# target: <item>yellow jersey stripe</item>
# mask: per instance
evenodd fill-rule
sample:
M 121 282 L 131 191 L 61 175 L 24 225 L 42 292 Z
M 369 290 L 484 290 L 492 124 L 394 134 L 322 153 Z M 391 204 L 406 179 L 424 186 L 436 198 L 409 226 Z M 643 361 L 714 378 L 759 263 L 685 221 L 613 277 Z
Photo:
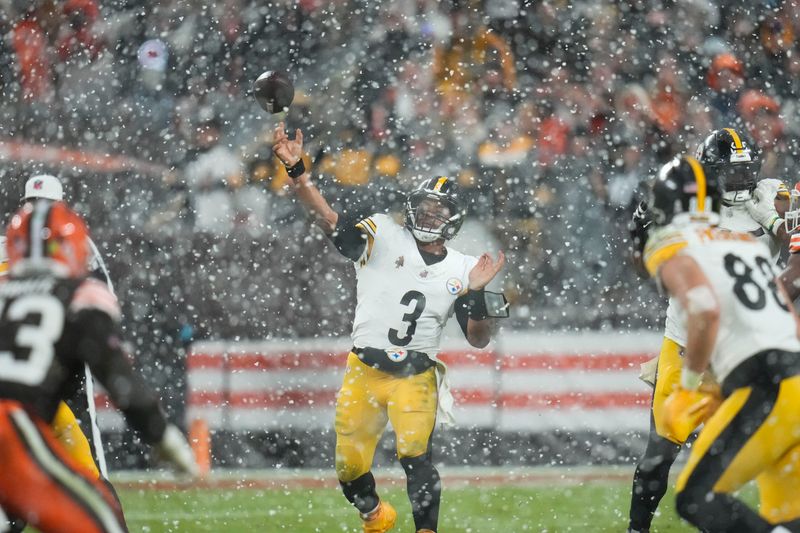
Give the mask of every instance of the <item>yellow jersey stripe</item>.
M 679 251 L 687 246 L 687 241 L 679 241 L 661 247 L 645 257 L 645 265 L 648 272 L 652 277 L 656 276 L 659 268 L 662 264 L 676 255 Z
M 368 235 L 373 237 L 375 236 L 374 223 L 371 226 L 369 220 L 365 219 L 355 225 L 355 227 L 359 229 L 364 233 Z
M 699 162 L 692 157 L 687 156 L 685 159 L 692 168 L 697 186 L 696 200 L 697 202 L 697 211 L 701 213 L 705 211 L 705 207 L 707 192 L 707 183 L 705 174 L 703 169 Z
M 443 176 L 438 179 L 438 180 L 433 190 L 437 192 L 439 192 L 440 191 L 442 186 L 447 182 L 448 178 L 444 176 Z
M 377 226 L 371 218 L 366 218 L 365 221 L 376 234 L 377 231 Z
M 724 128 L 724 130 L 728 132 L 731 136 L 732 137 L 734 142 L 734 146 L 737 151 L 742 151 L 743 147 L 741 140 L 738 134 L 734 129 L 730 128 Z

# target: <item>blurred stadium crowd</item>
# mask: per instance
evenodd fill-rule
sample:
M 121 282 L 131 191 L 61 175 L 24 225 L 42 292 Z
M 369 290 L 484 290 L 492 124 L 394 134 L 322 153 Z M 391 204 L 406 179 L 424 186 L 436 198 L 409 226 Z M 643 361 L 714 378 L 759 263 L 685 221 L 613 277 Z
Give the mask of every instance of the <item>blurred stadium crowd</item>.
M 748 131 L 762 151 L 763 175 L 791 180 L 800 125 L 800 0 L 671 0 L 599 1 L 453 0 L 337 1 L 175 0 L 0 0 L 0 141 L 64 147 L 86 153 L 126 155 L 142 164 L 114 172 L 43 163 L 9 162 L 0 172 L 1 212 L 10 213 L 27 174 L 44 168 L 61 174 L 75 206 L 85 214 L 108 261 L 142 352 L 169 359 L 193 337 L 256 338 L 348 334 L 354 281 L 347 264 L 303 218 L 288 193 L 286 172 L 272 159 L 269 135 L 278 119 L 262 113 L 248 93 L 251 82 L 264 70 L 285 69 L 295 81 L 298 95 L 284 120 L 307 133 L 308 156 L 329 199 L 352 212 L 402 208 L 402 193 L 420 176 L 447 174 L 461 182 L 473 223 L 463 228 L 509 254 L 505 290 L 514 306 L 514 327 L 658 328 L 662 304 L 652 287 L 641 285 L 624 259 L 626 225 L 642 181 L 674 154 L 690 151 L 713 128 L 734 125 Z

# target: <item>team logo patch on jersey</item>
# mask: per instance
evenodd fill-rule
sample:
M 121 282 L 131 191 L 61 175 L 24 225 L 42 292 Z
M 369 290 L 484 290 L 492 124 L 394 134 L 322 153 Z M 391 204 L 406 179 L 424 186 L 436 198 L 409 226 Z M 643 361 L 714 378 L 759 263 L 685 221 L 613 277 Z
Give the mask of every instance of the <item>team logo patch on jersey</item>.
M 461 280 L 457 278 L 451 278 L 447 280 L 446 284 L 448 292 L 454 295 L 459 294 L 463 288 L 463 284 Z
M 407 355 L 407 351 L 398 349 L 396 350 L 387 350 L 387 355 L 392 361 L 396 362 L 400 362 L 406 359 Z

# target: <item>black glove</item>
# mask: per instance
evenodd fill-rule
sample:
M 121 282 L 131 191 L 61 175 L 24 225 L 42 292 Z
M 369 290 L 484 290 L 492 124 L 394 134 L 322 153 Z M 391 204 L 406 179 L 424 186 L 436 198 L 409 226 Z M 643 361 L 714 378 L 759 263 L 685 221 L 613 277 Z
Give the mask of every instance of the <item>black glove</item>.
M 643 254 L 649 232 L 649 228 L 652 222 L 646 201 L 641 201 L 634 212 L 631 220 L 628 225 L 631 247 L 630 253 L 635 266 L 644 273 Z

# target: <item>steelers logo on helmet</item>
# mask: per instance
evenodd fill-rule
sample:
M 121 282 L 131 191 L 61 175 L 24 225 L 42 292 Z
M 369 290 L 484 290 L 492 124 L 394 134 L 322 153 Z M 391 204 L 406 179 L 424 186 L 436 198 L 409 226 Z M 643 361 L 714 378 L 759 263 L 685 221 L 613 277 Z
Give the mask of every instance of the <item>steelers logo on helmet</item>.
M 423 180 L 407 197 L 405 209 L 405 225 L 419 242 L 433 242 L 440 239 L 447 240 L 452 239 L 457 233 L 463 223 L 464 213 L 460 205 L 458 194 L 458 187 L 454 181 L 444 176 L 439 176 Z
M 716 178 L 707 174 L 703 165 L 690 155 L 671 160 L 661 168 L 651 187 L 649 208 L 655 224 L 661 226 L 673 223 L 698 222 L 713 224 L 717 223 L 719 210 L 721 205 L 722 189 Z
M 733 128 L 724 128 L 714 131 L 697 147 L 696 157 L 702 164 L 708 177 L 716 179 L 724 189 L 723 202 L 728 205 L 739 203 L 749 200 L 757 183 L 760 164 L 753 144 L 745 137 Z

